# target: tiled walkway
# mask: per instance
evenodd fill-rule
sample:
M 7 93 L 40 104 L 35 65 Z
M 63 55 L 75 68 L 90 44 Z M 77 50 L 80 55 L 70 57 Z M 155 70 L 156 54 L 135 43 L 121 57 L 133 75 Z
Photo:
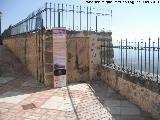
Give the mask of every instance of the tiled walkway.
M 19 61 L 8 51 L 4 47 L 0 46 L 0 120 L 153 120 L 148 114 L 141 110 L 135 105 L 130 102 L 123 97 L 118 94 L 109 87 L 105 85 L 102 81 L 94 81 L 90 84 L 86 83 L 72 84 L 67 87 L 60 88 L 54 89 L 50 88 L 46 88 L 41 84 L 37 82 L 32 78 L 23 65 L 21 65 Z

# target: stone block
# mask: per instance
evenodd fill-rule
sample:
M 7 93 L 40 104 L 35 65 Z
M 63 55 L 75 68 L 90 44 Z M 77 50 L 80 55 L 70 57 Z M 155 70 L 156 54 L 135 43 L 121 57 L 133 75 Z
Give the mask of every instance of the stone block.
M 45 51 L 45 63 L 53 63 L 53 52 L 49 52 Z
M 45 64 L 45 72 L 53 72 L 53 64 Z
M 44 82 L 46 86 L 48 86 L 53 85 L 54 81 L 53 80 L 53 75 L 45 75 L 45 82 Z

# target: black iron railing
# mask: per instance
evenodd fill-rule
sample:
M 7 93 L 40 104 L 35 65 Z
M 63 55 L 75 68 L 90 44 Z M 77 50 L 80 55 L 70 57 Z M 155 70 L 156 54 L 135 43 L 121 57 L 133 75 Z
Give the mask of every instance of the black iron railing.
M 65 4 L 47 3 L 44 4 L 46 5 L 36 11 L 33 12 L 26 18 L 14 25 L 9 28 L 11 30 L 9 30 L 11 35 L 15 35 L 29 32 L 33 32 L 39 29 L 49 29 L 57 27 L 66 27 L 66 29 L 76 31 L 101 31 L 107 31 L 109 30 L 110 22 L 112 15 L 112 11 L 110 10 L 99 10 L 95 8 L 89 7 L 78 6 Z
M 112 43 L 112 41 L 104 41 L 101 46 L 102 54 L 101 61 L 103 65 L 111 66 L 118 70 L 129 73 L 129 74 L 134 75 L 148 79 L 160 84 L 160 45 L 159 47 L 160 43 L 159 44 L 160 39 L 158 37 L 157 41 L 151 41 L 150 37 L 147 41 L 142 40 L 137 42 L 131 42 L 126 39 L 127 40 L 123 40 L 117 41 Z

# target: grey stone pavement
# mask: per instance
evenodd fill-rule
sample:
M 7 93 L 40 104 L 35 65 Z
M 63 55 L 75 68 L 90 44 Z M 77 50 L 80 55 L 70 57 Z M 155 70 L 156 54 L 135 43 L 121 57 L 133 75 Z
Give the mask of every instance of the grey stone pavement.
M 66 87 L 53 89 L 54 88 L 45 87 L 37 81 L 31 77 L 29 73 L 26 69 L 14 55 L 4 47 L 0 45 L 0 120 L 154 120 L 149 114 L 143 111 L 137 106 L 130 102 L 125 98 L 121 96 L 108 86 L 102 81 L 93 81 L 90 83 L 83 83 L 71 84 Z

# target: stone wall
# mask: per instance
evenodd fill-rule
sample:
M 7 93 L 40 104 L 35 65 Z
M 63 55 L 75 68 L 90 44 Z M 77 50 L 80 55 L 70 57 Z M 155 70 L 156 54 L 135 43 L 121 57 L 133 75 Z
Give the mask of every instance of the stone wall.
M 80 81 L 87 82 L 88 80 L 99 79 L 96 77 L 95 79 L 96 70 L 98 65 L 101 64 L 101 47 L 102 41 L 107 40 L 105 41 L 109 40 L 112 41 L 111 33 L 102 33 L 88 32 L 82 31 L 84 32 L 67 32 L 67 48 L 68 62 L 67 60 L 68 69 L 67 67 L 68 73 L 68 78 L 69 82 L 76 82 Z
M 110 40 L 111 42 L 111 33 L 102 33 L 88 32 L 82 31 L 84 32 L 72 31 L 67 31 L 67 37 L 66 35 L 67 41 L 67 78 L 68 82 L 86 82 L 90 80 L 97 79 L 95 76 L 97 68 L 98 65 L 101 64 L 101 47 L 102 41 L 106 40 Z M 53 85 L 53 75 L 54 77 L 53 68 L 53 39 L 52 30 L 48 30 L 44 35 L 37 33 L 15 36 L 4 39 L 4 43 L 22 62 L 24 65 L 25 63 L 28 68 L 28 69 L 36 79 L 42 82 L 46 85 Z
M 68 33 L 67 36 L 67 67 L 67 76 L 68 82 L 80 82 L 78 81 L 84 82 L 89 80 L 89 38 L 88 36 L 84 36 L 83 34 L 79 32 L 80 33 Z
M 14 36 L 6 38 L 3 41 L 4 45 L 8 47 L 17 57 L 18 58 L 19 58 L 22 63 L 26 65 L 28 69 L 34 77 L 35 78 L 41 82 L 44 82 L 44 78 L 43 61 L 43 43 L 45 39 L 45 36 L 41 34 L 37 34 L 33 33 L 31 34 L 27 34 Z
M 91 34 L 90 34 L 89 53 L 89 61 L 90 71 L 89 69 L 90 80 L 97 80 L 101 77 L 98 76 L 100 75 L 99 68 L 100 63 L 101 65 L 102 59 L 101 60 L 102 56 L 104 59 L 104 54 L 103 54 L 104 52 L 101 46 L 102 46 L 104 41 L 110 41 L 111 44 L 112 42 L 112 34 L 111 32 L 105 33 L 101 32 L 103 33 Z M 113 54 L 113 49 L 105 49 L 109 51 L 105 51 L 107 54 L 107 52 L 109 53 L 107 57 L 107 55 L 105 55 L 106 59 L 108 56 L 108 61 L 113 61 L 113 57 L 114 53 Z M 110 43 L 108 42 L 106 42 L 106 47 L 107 45 L 107 43 Z
M 153 116 L 154 117 L 160 119 L 160 95 L 159 91 L 157 91 L 153 92 L 152 90 L 145 88 L 146 84 L 140 84 L 137 82 L 133 82 L 131 81 L 136 81 L 136 79 L 130 80 L 130 79 L 126 73 L 118 72 L 114 70 L 111 68 L 106 67 L 102 66 L 103 67 L 98 67 L 100 68 L 99 71 L 101 74 L 99 76 L 101 80 L 103 80 L 109 85 L 122 95 L 129 99 L 129 100 L 133 102 L 139 106 L 144 110 L 152 114 Z M 149 84 L 150 86 L 152 85 L 150 84 Z

